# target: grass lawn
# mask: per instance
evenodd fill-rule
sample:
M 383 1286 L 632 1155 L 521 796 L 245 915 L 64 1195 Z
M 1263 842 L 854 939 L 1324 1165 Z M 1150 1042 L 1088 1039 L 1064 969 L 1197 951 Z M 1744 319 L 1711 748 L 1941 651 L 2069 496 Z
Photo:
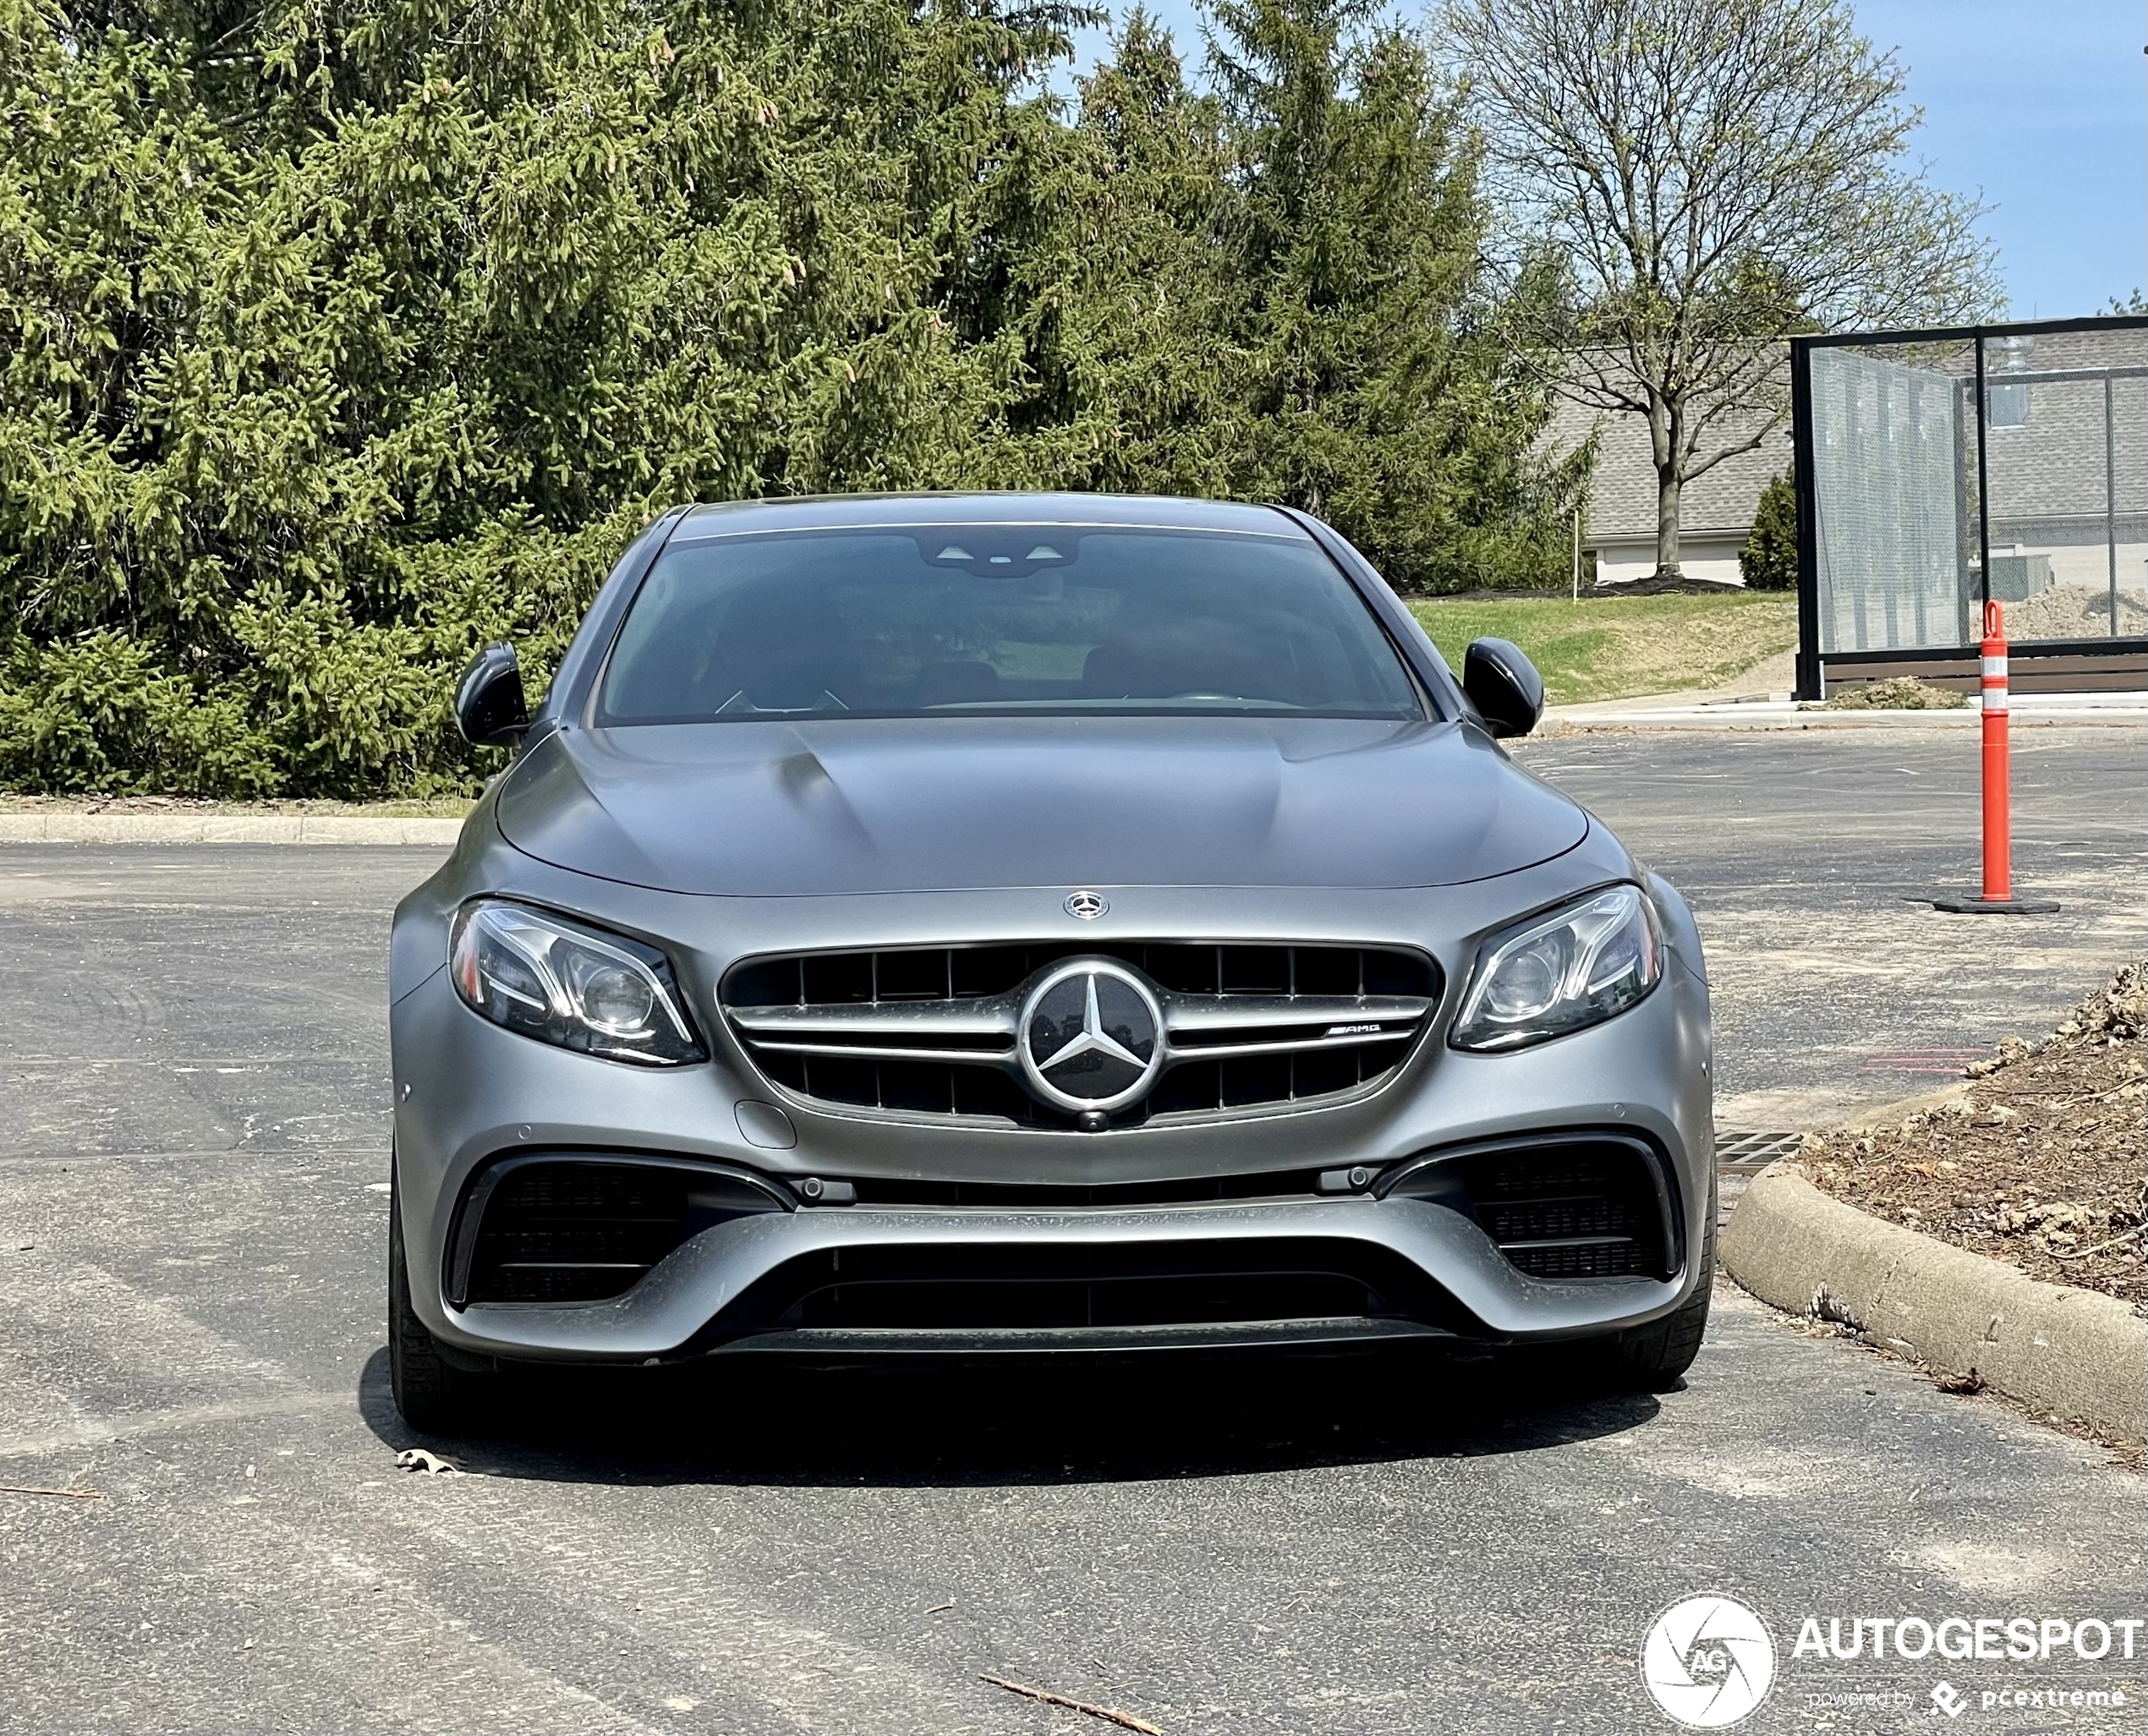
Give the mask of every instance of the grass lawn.
M 1521 647 L 1543 674 L 1550 704 L 1574 704 L 1724 685 L 1764 659 L 1794 648 L 1797 639 L 1795 598 L 1788 594 L 1624 598 L 1585 594 L 1579 603 L 1563 599 L 1519 598 L 1510 601 L 1412 601 L 1410 605 L 1459 676 L 1468 642 L 1482 635 L 1507 638 Z

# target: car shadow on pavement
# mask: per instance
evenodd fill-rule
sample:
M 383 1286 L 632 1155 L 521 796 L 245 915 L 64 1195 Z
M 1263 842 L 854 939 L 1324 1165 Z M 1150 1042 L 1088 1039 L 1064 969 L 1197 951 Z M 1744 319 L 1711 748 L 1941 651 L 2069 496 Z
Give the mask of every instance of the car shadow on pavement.
M 1397 1353 L 1316 1359 L 1247 1351 L 1214 1361 L 912 1358 L 894 1367 L 816 1369 L 717 1360 L 688 1369 L 551 1372 L 504 1379 L 490 1427 L 451 1442 L 414 1432 L 392 1406 L 384 1350 L 365 1365 L 357 1399 L 368 1427 L 392 1448 L 423 1445 L 452 1454 L 467 1470 L 508 1477 L 592 1483 L 932 1487 L 1115 1481 L 1248 1474 L 1331 1465 L 1520 1454 L 1620 1432 L 1650 1421 L 1660 1408 L 1654 1396 L 1608 1388 L 1584 1364 L 1554 1355 L 1482 1363 Z

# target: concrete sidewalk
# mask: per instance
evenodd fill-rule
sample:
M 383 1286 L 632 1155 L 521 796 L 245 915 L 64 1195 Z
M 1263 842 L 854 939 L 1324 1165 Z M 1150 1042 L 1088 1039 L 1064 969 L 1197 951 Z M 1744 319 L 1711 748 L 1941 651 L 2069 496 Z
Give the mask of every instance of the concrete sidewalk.
M 298 814 L 90 813 L 52 810 L 0 813 L 0 844 L 141 844 L 423 846 L 443 850 L 452 847 L 464 823 L 459 818 Z

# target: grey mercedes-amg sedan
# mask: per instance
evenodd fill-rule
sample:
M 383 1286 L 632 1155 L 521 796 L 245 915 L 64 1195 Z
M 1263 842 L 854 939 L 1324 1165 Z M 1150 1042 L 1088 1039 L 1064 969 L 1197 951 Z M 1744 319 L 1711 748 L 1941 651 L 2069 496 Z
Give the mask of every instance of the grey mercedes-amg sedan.
M 1252 506 L 1093 496 L 964 495 L 799 500 L 673 510 L 633 544 L 600 592 L 533 715 L 508 646 L 480 653 L 456 695 L 464 732 L 514 754 L 471 814 L 451 860 L 398 908 L 391 949 L 395 1130 L 388 1316 L 395 1399 L 411 1423 L 440 1432 L 477 1425 L 512 1364 L 659 1364 L 759 1353 L 841 1361 L 899 1352 L 1148 1351 L 1426 1341 L 1467 1350 L 1580 1340 L 1614 1377 L 1661 1385 L 1690 1363 L 1708 1309 L 1713 1218 L 1709 1008 L 1700 945 L 1687 906 L 1585 811 L 1515 764 L 1499 743 L 1537 722 L 1542 684 L 1513 645 L 1478 640 L 1458 682 L 1408 611 L 1340 536 L 1301 512 Z

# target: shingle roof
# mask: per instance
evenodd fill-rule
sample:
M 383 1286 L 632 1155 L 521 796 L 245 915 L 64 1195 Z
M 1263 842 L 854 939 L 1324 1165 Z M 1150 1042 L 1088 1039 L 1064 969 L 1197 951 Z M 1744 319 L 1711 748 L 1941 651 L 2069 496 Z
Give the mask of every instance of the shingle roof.
M 1647 420 L 1641 415 L 1603 411 L 1557 397 L 1547 438 L 1559 453 L 1571 452 L 1594 429 L 1601 430 L 1586 534 L 1591 541 L 1608 537 L 1654 534 L 1657 511 L 1657 482 Z M 1685 485 L 1681 504 L 1681 526 L 1686 532 L 1748 530 L 1752 523 L 1761 492 L 1771 477 L 1789 472 L 1791 463 L 1791 433 L 1786 419 L 1756 449 L 1726 459 Z M 1728 417 L 1708 430 L 1701 456 L 1764 424 L 1764 415 Z

